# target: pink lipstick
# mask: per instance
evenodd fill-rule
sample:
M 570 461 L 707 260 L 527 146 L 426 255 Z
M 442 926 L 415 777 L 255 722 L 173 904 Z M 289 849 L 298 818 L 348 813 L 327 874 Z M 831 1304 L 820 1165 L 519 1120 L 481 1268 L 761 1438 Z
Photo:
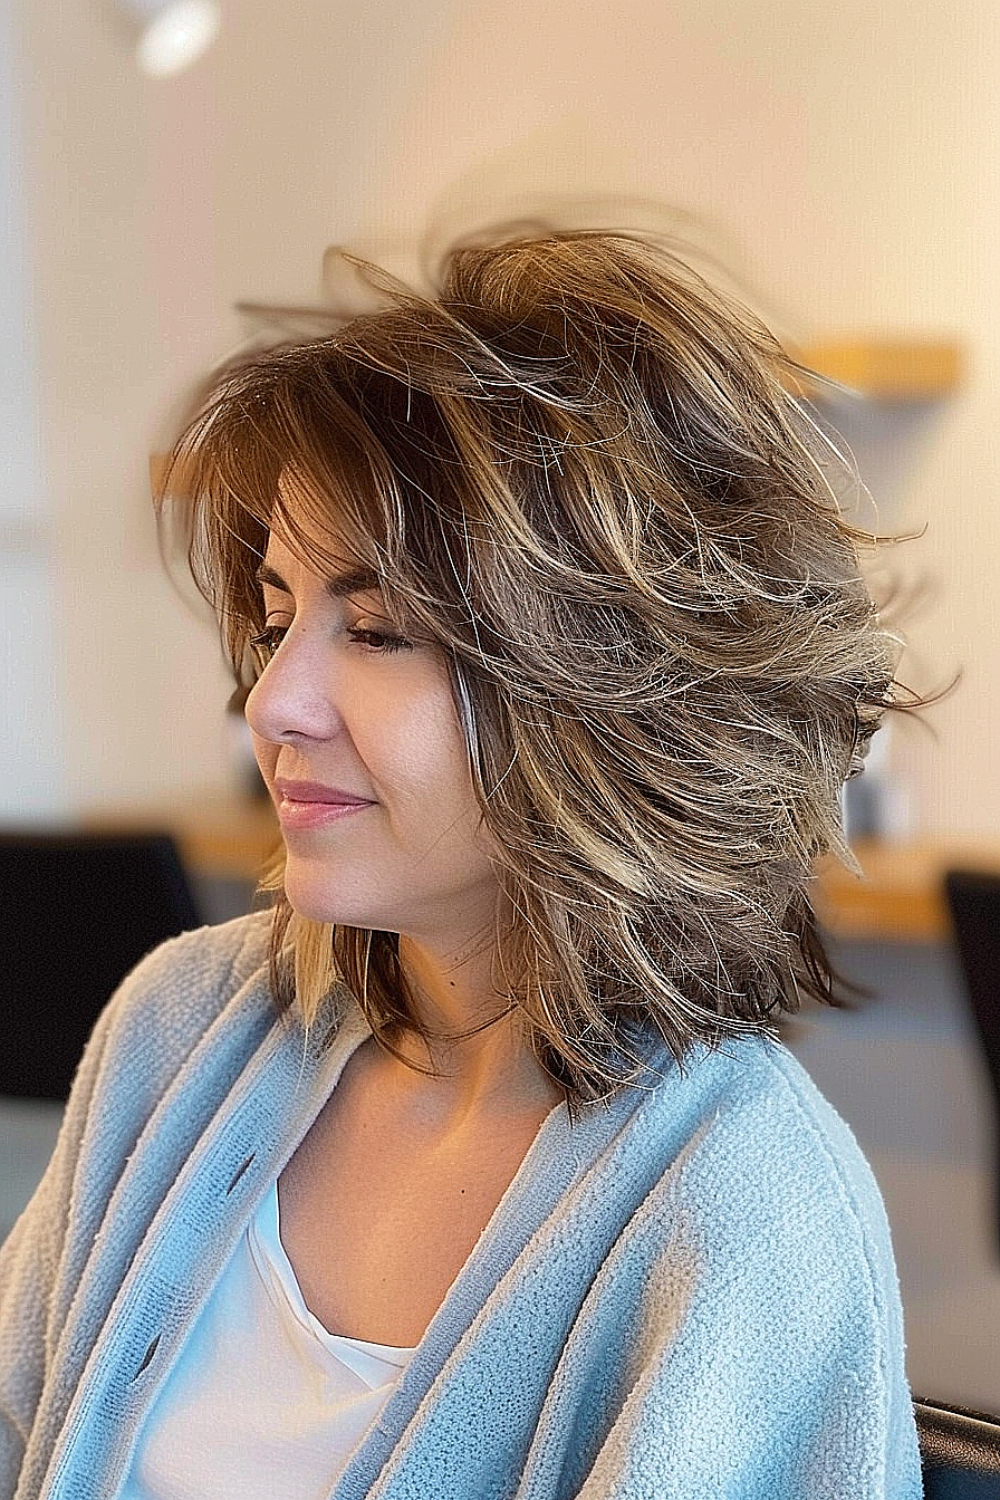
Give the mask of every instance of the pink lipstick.
M 274 789 L 278 815 L 284 828 L 314 828 L 359 812 L 376 804 L 370 799 L 361 798 L 343 789 L 309 781 L 295 781 L 276 777 Z

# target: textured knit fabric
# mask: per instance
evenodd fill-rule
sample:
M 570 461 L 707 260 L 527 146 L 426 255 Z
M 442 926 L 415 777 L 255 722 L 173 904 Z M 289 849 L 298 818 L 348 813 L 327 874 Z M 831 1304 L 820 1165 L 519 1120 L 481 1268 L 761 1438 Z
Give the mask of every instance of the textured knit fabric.
M 922 1495 L 917 1441 L 903 1359 L 902 1313 L 889 1235 L 879 1191 L 851 1134 L 782 1045 L 758 1037 L 696 1052 L 680 1072 L 661 1043 L 649 1042 L 650 1086 L 621 1092 L 608 1104 L 552 1111 L 384 1408 L 335 1486 L 335 1500 L 516 1500 L 876 1500 Z M 266 912 L 165 943 L 131 974 L 101 1017 L 82 1061 L 53 1158 L 39 1189 L 0 1254 L 0 1498 L 110 1500 L 119 1495 L 138 1434 L 196 1318 L 260 1201 L 306 1132 L 368 1026 L 347 996 L 336 1034 L 305 1037 L 294 1017 L 276 1018 L 265 985 Z
M 380 1412 L 413 1352 L 330 1334 L 308 1310 L 280 1239 L 276 1184 L 263 1199 L 198 1317 L 139 1434 L 121 1500 L 205 1500 L 206 1496 L 238 1496 L 240 1500 L 271 1500 L 286 1495 L 325 1500 L 357 1443 Z

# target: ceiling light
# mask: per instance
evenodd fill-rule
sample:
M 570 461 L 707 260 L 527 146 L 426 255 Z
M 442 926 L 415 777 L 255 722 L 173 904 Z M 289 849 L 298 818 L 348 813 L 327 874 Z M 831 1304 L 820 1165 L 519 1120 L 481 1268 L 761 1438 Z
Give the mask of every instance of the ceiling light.
M 208 48 L 220 29 L 221 15 L 217 0 L 119 0 L 119 5 L 130 17 L 139 30 L 135 53 L 138 66 L 148 75 L 163 77 L 178 73 L 191 64 Z

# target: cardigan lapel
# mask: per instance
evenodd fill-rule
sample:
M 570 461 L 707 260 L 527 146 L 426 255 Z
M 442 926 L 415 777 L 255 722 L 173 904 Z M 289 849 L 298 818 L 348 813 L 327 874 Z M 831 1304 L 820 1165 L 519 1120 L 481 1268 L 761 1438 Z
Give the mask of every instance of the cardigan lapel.
M 551 1341 L 553 1365 L 561 1349 L 561 1327 L 571 1320 L 608 1248 L 663 1169 L 657 1153 L 635 1151 L 634 1138 L 643 1133 L 649 1097 L 673 1063 L 665 1046 L 657 1041 L 646 1052 L 654 1087 L 621 1090 L 610 1102 L 583 1107 L 573 1123 L 563 1103 L 549 1114 L 466 1263 L 447 1294 L 377 1422 L 356 1451 L 335 1488 L 331 1500 L 357 1500 L 439 1493 L 423 1481 L 423 1453 L 468 1442 L 481 1421 L 482 1404 L 476 1401 L 477 1382 L 486 1390 L 524 1331 L 525 1309 L 535 1303 L 544 1319 L 548 1286 L 560 1306 L 549 1326 L 535 1330 Z M 545 1397 L 546 1367 L 543 1359 L 522 1369 L 521 1383 L 539 1382 L 538 1409 Z M 487 1500 L 486 1475 L 475 1474 L 474 1489 L 453 1488 L 452 1493 L 476 1493 L 477 1500 Z

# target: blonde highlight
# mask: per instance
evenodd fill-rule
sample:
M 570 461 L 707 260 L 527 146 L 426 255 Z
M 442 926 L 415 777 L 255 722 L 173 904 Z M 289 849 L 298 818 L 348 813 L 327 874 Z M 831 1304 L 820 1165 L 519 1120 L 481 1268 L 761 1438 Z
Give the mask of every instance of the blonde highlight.
M 815 856 L 828 851 L 852 864 L 840 821 L 840 787 L 858 771 L 883 713 L 920 705 L 894 678 L 902 642 L 882 621 L 861 576 L 859 554 L 879 541 L 844 519 L 833 482 L 844 462 L 788 386 L 800 368 L 751 314 L 715 292 L 670 251 L 637 234 L 575 229 L 460 246 L 445 260 L 437 296 L 421 296 L 366 268 L 387 306 L 346 320 L 318 313 L 316 328 L 233 364 L 214 377 L 173 450 L 185 474 L 187 555 L 202 592 L 216 605 L 233 670 L 244 680 L 261 605 L 253 574 L 275 517 L 319 567 L 334 567 L 337 541 L 378 571 L 389 610 L 434 640 L 446 661 L 474 788 L 512 926 L 496 938 L 497 994 L 518 1017 L 540 1062 L 574 1099 L 602 1097 L 641 1076 L 639 1034 L 655 1025 L 681 1063 L 692 1044 L 765 1029 L 806 994 L 834 1003 L 833 975 L 808 897 Z M 311 923 L 289 911 L 277 863 L 265 883 L 276 894 L 272 970 L 275 998 L 313 1024 L 340 983 L 355 996 L 384 1046 L 418 1023 L 393 933 Z M 292 471 L 303 502 L 297 514 L 283 502 L 281 479 Z

